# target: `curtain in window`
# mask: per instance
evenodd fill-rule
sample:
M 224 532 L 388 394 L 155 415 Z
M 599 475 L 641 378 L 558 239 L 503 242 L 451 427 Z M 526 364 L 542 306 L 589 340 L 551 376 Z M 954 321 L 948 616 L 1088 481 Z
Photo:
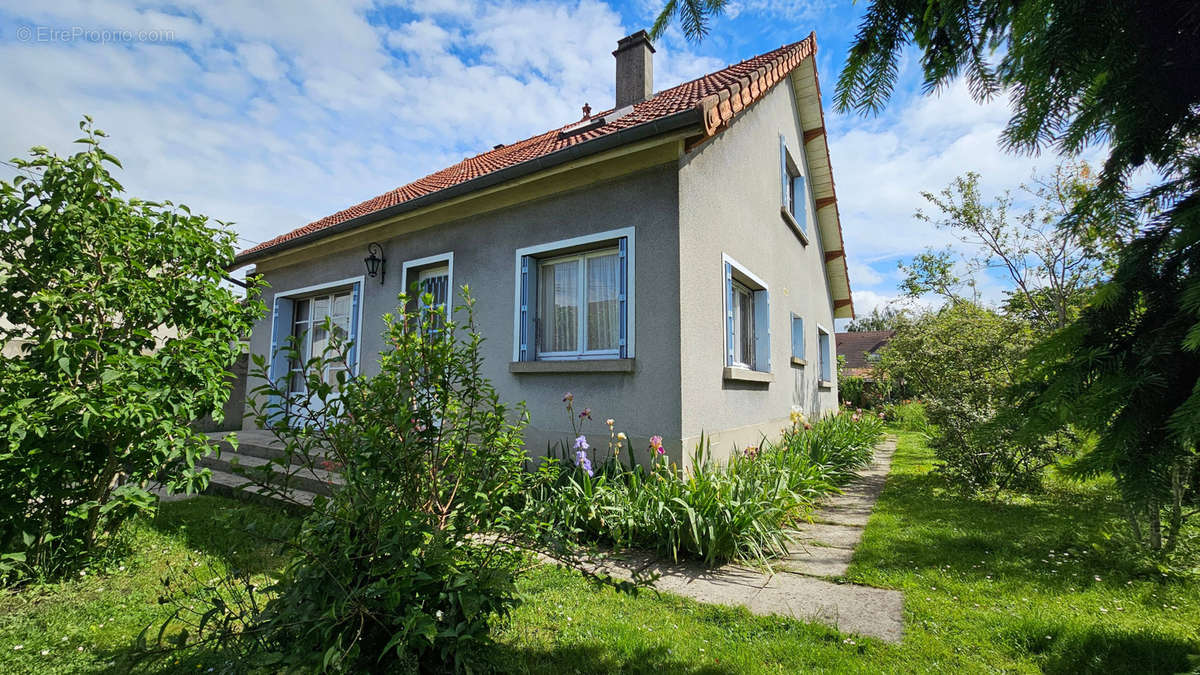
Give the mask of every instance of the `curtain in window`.
M 614 254 L 594 257 L 587 259 L 587 350 L 617 350 L 619 346 L 619 256 Z
M 540 329 L 541 337 L 540 351 L 559 352 L 576 351 L 578 347 L 579 297 L 579 273 L 577 260 L 542 265 L 539 276 Z
M 744 289 L 737 288 L 735 293 L 738 303 L 737 314 L 740 343 L 739 347 L 738 360 L 752 368 L 756 366 L 755 353 L 755 326 L 752 294 Z

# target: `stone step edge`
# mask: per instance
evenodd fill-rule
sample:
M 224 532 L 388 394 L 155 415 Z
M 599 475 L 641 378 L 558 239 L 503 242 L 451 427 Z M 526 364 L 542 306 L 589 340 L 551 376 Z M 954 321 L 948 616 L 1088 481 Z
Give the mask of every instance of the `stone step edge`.
M 264 494 L 256 491 L 254 486 L 241 487 L 248 482 L 242 477 L 228 472 L 210 469 L 211 475 L 208 487 L 203 493 L 217 495 L 255 503 L 292 509 L 297 509 L 310 506 L 317 495 L 309 491 L 296 489 L 291 490 L 291 497 L 301 504 L 299 505 L 286 501 L 268 493 Z

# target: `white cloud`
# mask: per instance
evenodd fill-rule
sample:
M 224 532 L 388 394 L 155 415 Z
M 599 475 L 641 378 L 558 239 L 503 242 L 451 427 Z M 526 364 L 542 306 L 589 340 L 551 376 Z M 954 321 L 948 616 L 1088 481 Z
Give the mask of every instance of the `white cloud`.
M 611 7 L 597 0 L 581 0 L 557 5 L 537 0 L 506 0 L 481 4 L 445 0 L 387 6 L 359 0 L 350 3 L 198 1 L 135 5 L 109 0 L 17 4 L 0 1 L 0 62 L 0 155 L 12 158 L 38 143 L 68 154 L 80 115 L 88 112 L 111 137 L 108 146 L 127 168 L 119 177 L 133 195 L 185 202 L 197 211 L 235 222 L 245 244 L 261 241 L 386 191 L 503 142 L 508 143 L 578 119 L 584 101 L 598 111 L 612 105 L 613 51 L 617 39 L 633 31 Z M 171 42 L 98 43 L 82 41 L 16 42 L 7 40 L 20 25 L 97 29 L 170 31 Z M 724 65 L 680 43 L 658 45 L 657 84 L 660 89 Z M 396 11 L 400 20 L 379 20 L 379 14 Z
M 1045 172 L 1058 161 L 1054 155 L 1031 156 L 1008 153 L 999 147 L 1000 134 L 1011 114 L 1003 98 L 981 105 L 972 100 L 961 81 L 938 95 L 925 97 L 917 95 L 893 102 L 883 117 L 872 119 L 827 113 L 831 155 L 837 183 L 840 212 L 850 259 L 863 261 L 915 254 L 928 246 L 941 247 L 958 243 L 953 236 L 913 217 L 915 210 L 929 206 L 920 195 L 921 191 L 937 192 L 967 170 L 982 174 L 981 189 L 986 197 L 1028 181 L 1034 170 Z

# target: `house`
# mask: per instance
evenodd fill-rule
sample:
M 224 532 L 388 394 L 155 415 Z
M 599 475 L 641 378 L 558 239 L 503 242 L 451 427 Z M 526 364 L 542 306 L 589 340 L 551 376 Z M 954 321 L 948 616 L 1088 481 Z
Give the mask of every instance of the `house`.
M 874 365 L 882 357 L 882 351 L 888 344 L 895 333 L 894 329 L 882 331 L 863 331 L 841 332 L 836 334 L 836 345 L 837 353 L 844 357 L 844 365 L 843 374 L 847 376 L 858 376 L 869 380 L 873 379 L 872 370 Z
M 381 345 L 381 315 L 395 308 L 399 292 L 417 282 L 453 309 L 455 290 L 468 283 L 476 302 L 487 375 L 504 401 L 526 401 L 531 418 L 525 437 L 532 452 L 567 438 L 571 429 L 561 404 L 565 391 L 628 434 L 632 447 L 645 448 L 650 435 L 661 435 L 672 458 L 688 456 L 702 435 L 712 438 L 717 456 L 778 432 L 795 408 L 814 418 L 837 409 L 834 319 L 854 316 L 817 79 L 815 35 L 656 94 L 653 88 L 653 46 L 643 30 L 620 40 L 616 50 L 616 101 L 610 108 L 539 135 L 494 149 L 253 247 L 237 256 L 237 267 L 252 264 L 270 285 L 263 298 L 271 311 L 252 332 L 251 352 L 270 355 L 291 334 L 300 334 L 329 317 L 357 343 L 350 370 L 372 374 Z M 276 356 L 271 362 L 271 377 L 288 378 L 289 362 Z

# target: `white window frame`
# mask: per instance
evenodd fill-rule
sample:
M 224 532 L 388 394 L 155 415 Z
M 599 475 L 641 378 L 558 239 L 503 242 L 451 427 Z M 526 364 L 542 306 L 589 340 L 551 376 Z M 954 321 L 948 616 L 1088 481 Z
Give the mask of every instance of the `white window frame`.
M 357 317 L 351 318 L 355 323 L 356 328 L 355 332 L 356 340 L 361 343 L 363 318 L 367 286 L 363 275 L 335 281 L 281 291 L 274 294 L 272 302 L 284 299 L 291 301 L 318 294 L 322 291 L 330 291 L 343 287 L 348 287 L 352 288 L 355 283 L 359 283 L 360 293 Z M 352 375 L 357 375 L 362 358 L 362 352 L 361 345 L 356 345 L 354 363 L 347 365 Z M 278 327 L 272 321 L 272 327 L 271 344 L 284 345 L 288 339 L 275 334 Z M 295 321 L 288 321 L 289 337 Z M 277 379 L 279 374 L 271 372 L 272 379 Z M 268 358 L 274 359 L 273 353 Z
M 318 300 L 327 298 L 330 304 L 328 318 L 332 318 L 336 297 L 340 295 L 348 295 L 350 305 L 348 309 L 347 322 L 353 320 L 354 304 L 354 292 L 352 287 L 340 287 L 294 297 L 291 301 L 293 304 L 292 329 L 288 336 L 298 339 L 297 328 L 303 323 L 305 327 L 303 333 L 307 334 L 302 344 L 307 346 L 307 354 L 302 354 L 300 362 L 292 361 L 288 367 L 286 388 L 289 396 L 300 392 L 292 391 L 292 378 L 298 374 L 304 376 L 306 363 L 313 358 L 322 355 L 314 352 L 313 345 L 313 336 L 315 331 L 326 320 L 316 321 L 315 307 Z M 308 302 L 307 317 L 302 323 L 295 318 L 295 304 L 299 302 Z M 332 366 L 325 372 L 321 374 L 323 380 L 329 382 L 330 373 L 340 370 L 350 371 L 352 367 L 349 363 L 344 367 Z M 326 340 L 332 340 L 332 333 Z
M 402 292 L 406 294 L 410 291 L 408 284 L 410 272 L 424 268 L 434 267 L 441 263 L 448 267 L 448 287 L 447 296 L 446 319 L 450 320 L 453 311 L 455 291 L 454 280 L 454 253 L 450 251 L 407 261 L 402 264 L 401 275 Z
M 836 363 L 836 349 L 831 331 L 824 327 L 821 323 L 816 324 L 818 339 L 817 343 L 818 375 L 819 381 L 824 384 L 832 382 L 834 373 L 834 363 Z M 828 350 L 822 350 L 822 336 L 828 346 Z
M 793 230 L 806 247 L 809 243 L 808 217 L 811 212 L 814 222 L 819 226 L 816 216 L 815 203 L 812 198 L 807 174 L 801 167 L 807 167 L 806 150 L 801 142 L 798 147 L 799 161 L 795 157 L 785 137 L 780 134 L 780 171 L 781 189 L 781 209 Z M 802 195 L 796 193 L 796 181 L 802 182 Z M 797 214 L 797 203 L 803 204 L 803 213 Z
M 805 320 L 802 315 L 792 312 L 790 315 L 790 330 L 792 338 L 791 343 L 791 358 L 793 365 L 805 365 L 807 358 L 807 348 L 805 328 Z M 797 329 L 797 322 L 800 324 Z
M 755 349 L 753 364 L 741 363 L 728 357 L 736 346 L 730 344 L 730 332 L 727 328 L 725 322 L 734 310 L 729 305 L 729 294 L 722 281 L 723 310 L 722 331 L 725 335 L 723 340 L 728 367 L 759 372 L 772 372 L 773 368 L 770 357 L 771 343 L 769 296 L 769 288 L 768 284 L 730 256 L 722 253 L 722 267 L 728 264 L 734 273 L 732 281 L 751 291 L 754 310 L 753 323 L 755 332 L 753 338 Z M 766 327 L 766 335 L 759 336 L 760 327 Z M 735 326 L 733 340 L 739 340 Z M 765 318 L 758 315 L 765 309 Z M 760 301 L 765 305 L 760 308 Z M 765 295 L 759 296 L 759 291 Z
M 741 312 L 741 301 L 743 297 L 748 301 L 749 311 L 749 323 L 753 332 L 755 328 L 755 291 L 736 279 L 731 280 L 734 302 L 733 338 L 731 367 L 737 367 L 754 370 L 758 358 L 755 340 L 756 336 L 754 332 L 750 335 L 750 350 L 749 359 L 738 359 L 738 352 L 742 350 L 746 341 L 746 336 L 742 335 L 742 328 L 743 322 L 738 319 Z
M 535 360 L 563 360 L 619 358 L 620 348 L 603 350 L 592 350 L 587 348 L 587 281 L 588 261 L 592 258 L 619 254 L 619 247 L 604 246 L 559 256 L 537 259 L 539 268 L 538 277 L 540 283 L 541 267 L 574 261 L 578 263 L 578 292 L 580 303 L 578 307 L 577 325 L 578 349 L 567 351 L 541 351 L 537 349 L 535 340 Z M 537 309 L 541 308 L 540 297 L 536 305 Z
M 526 255 L 548 261 L 561 256 L 553 256 L 554 252 L 595 244 L 598 250 L 603 243 L 626 238 L 626 359 L 635 358 L 635 297 L 636 260 L 635 255 L 635 227 L 626 227 L 587 235 L 529 246 L 516 249 L 514 259 L 513 354 L 513 362 L 520 361 L 521 299 L 521 262 Z M 568 354 L 557 356 L 553 352 L 548 355 L 535 354 L 535 360 L 578 360 L 618 358 L 619 352 Z M 581 250 L 563 256 L 586 255 L 593 251 Z M 580 338 L 582 345 L 587 336 L 581 333 Z

